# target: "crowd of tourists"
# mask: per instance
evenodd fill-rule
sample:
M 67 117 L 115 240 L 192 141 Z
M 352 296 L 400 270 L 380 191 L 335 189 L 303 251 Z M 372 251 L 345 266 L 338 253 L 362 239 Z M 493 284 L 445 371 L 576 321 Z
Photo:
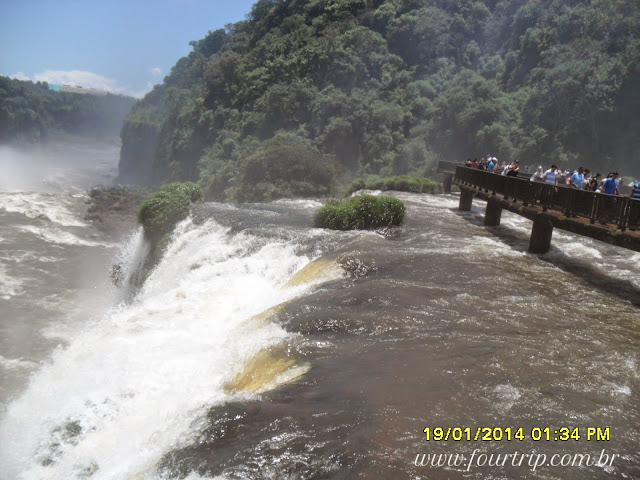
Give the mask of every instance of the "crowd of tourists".
M 617 171 L 611 172 L 605 178 L 599 173 L 591 174 L 590 170 L 581 166 L 576 170 L 572 172 L 568 170 L 559 170 L 556 165 L 552 165 L 545 172 L 542 166 L 538 167 L 535 173 L 531 174 L 530 181 L 556 185 L 563 185 L 573 188 L 614 195 L 618 195 L 619 175 Z M 488 155 L 486 159 L 468 158 L 465 165 L 471 168 L 509 176 L 518 176 L 520 172 L 519 161 L 500 163 L 496 157 Z M 640 178 L 632 184 L 631 196 L 635 199 L 640 199 Z M 528 167 L 524 171 L 528 173 Z

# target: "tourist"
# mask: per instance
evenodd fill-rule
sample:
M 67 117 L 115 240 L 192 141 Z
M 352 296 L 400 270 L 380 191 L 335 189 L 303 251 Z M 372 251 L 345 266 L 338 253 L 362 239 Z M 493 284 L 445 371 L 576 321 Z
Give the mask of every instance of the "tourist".
M 471 158 L 468 158 L 465 163 L 466 168 L 467 167 L 471 167 L 472 163 L 472 162 Z
M 584 176 L 583 183 L 581 188 L 584 190 L 588 190 L 588 188 L 590 180 L 590 171 L 589 169 L 585 169 L 584 172 Z
M 475 158 L 474 159 L 471 164 L 471 168 L 476 169 L 478 168 L 478 161 L 477 157 Z
M 487 171 L 490 173 L 494 173 L 494 168 L 495 170 L 496 165 L 493 160 L 493 158 L 489 158 L 489 162 L 487 167 Z
M 640 177 L 637 181 L 632 184 L 632 187 L 631 198 L 640 200 Z
M 618 172 L 614 171 L 611 175 L 611 177 L 607 178 L 602 184 L 601 189 L 603 193 L 611 195 L 618 195 Z
M 628 222 L 628 225 L 631 230 L 635 230 L 638 228 L 640 219 L 640 207 L 633 208 L 633 205 L 630 205 L 630 213 Z M 632 185 L 632 191 L 630 195 L 632 199 L 640 200 L 640 176 Z
M 555 165 L 551 165 L 550 169 L 546 171 L 543 175 L 543 181 L 548 184 L 555 185 L 556 185 L 557 177 L 557 166 Z
M 531 176 L 530 181 L 535 182 L 544 182 L 544 174 L 542 166 L 539 166 L 536 172 Z
M 573 173 L 569 180 L 569 185 L 571 188 L 578 189 L 582 189 L 584 181 L 584 167 L 580 166 L 577 171 Z
M 515 160 L 508 168 L 508 170 L 506 174 L 508 176 L 517 177 L 519 170 L 519 162 Z
M 601 176 L 601 174 L 600 173 L 596 173 L 589 181 L 587 188 L 587 190 L 594 192 L 598 189 L 599 184 Z
M 565 170 L 561 172 L 559 172 L 558 184 L 560 185 L 564 185 L 568 186 L 569 184 L 570 178 L 570 174 L 569 170 Z

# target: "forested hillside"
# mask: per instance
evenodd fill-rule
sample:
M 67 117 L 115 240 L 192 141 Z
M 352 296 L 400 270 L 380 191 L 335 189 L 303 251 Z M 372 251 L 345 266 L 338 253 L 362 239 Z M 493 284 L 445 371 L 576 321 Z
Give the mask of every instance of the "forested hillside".
M 0 76 L 0 141 L 36 141 L 44 139 L 53 132 L 62 132 L 72 134 L 100 136 L 117 136 L 120 131 L 123 119 L 135 102 L 134 98 L 108 94 L 104 96 L 85 95 L 51 91 L 46 83 L 23 81 Z
M 588 166 L 603 172 L 615 168 L 626 174 L 640 174 L 640 1 L 630 0 L 258 0 L 247 19 L 192 42 L 193 52 L 178 61 L 167 78 L 132 109 L 122 129 L 120 180 L 147 183 L 181 180 L 200 181 L 208 198 L 240 201 L 327 193 L 337 181 L 365 174 L 426 173 L 437 159 L 456 160 L 491 154 L 502 160 L 518 159 L 528 165 Z

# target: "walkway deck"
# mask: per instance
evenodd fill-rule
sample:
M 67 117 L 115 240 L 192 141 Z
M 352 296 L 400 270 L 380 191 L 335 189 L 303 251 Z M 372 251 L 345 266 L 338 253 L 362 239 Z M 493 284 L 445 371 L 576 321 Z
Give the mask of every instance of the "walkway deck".
M 453 181 L 461 189 L 460 210 L 469 210 L 474 197 L 487 200 L 487 207 L 485 217 L 485 226 L 496 226 L 500 224 L 501 210 L 505 209 L 534 221 L 529 250 L 534 253 L 545 253 L 549 250 L 553 228 L 558 228 L 595 239 L 621 247 L 640 252 L 640 200 L 573 189 L 567 187 L 541 184 L 524 179 L 505 176 L 472 169 L 457 165 Z

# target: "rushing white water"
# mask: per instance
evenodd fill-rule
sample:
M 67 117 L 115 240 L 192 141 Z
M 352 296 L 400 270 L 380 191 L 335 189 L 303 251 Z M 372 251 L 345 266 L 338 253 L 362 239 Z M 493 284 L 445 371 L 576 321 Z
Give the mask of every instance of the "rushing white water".
M 90 246 L 97 246 L 112 247 L 113 245 L 103 242 L 99 242 L 91 240 L 80 238 L 72 233 L 61 229 L 49 226 L 43 228 L 32 225 L 17 225 L 15 228 L 32 234 L 47 242 L 54 244 Z
M 41 193 L 28 192 L 30 193 L 0 193 L 0 207 L 8 212 L 12 212 L 21 213 L 30 218 L 44 217 L 62 226 L 86 226 L 86 223 L 78 219 L 71 210 L 71 205 L 76 197 L 80 194 L 63 194 Z
M 143 478 L 153 475 L 154 466 L 167 450 L 188 439 L 192 427 L 211 405 L 232 398 L 224 387 L 257 352 L 287 339 L 291 335 L 277 325 L 269 322 L 247 322 L 252 316 L 301 294 L 310 284 L 285 288 L 286 281 L 311 259 L 296 253 L 296 245 L 253 237 L 244 233 L 233 235 L 212 220 L 198 226 L 188 220 L 179 225 L 165 255 L 132 303 L 119 305 L 75 335 L 68 346 L 57 350 L 50 361 L 33 376 L 25 393 L 9 405 L 0 429 L 0 470 L 6 479 L 51 479 L 74 478 L 90 474 L 96 479 Z M 139 234 L 128 242 L 122 257 L 139 264 L 139 251 L 144 245 Z
M 24 291 L 23 286 L 23 282 L 18 278 L 13 277 L 8 274 L 6 266 L 0 263 L 0 298 L 7 300 L 14 296 L 21 295 Z

